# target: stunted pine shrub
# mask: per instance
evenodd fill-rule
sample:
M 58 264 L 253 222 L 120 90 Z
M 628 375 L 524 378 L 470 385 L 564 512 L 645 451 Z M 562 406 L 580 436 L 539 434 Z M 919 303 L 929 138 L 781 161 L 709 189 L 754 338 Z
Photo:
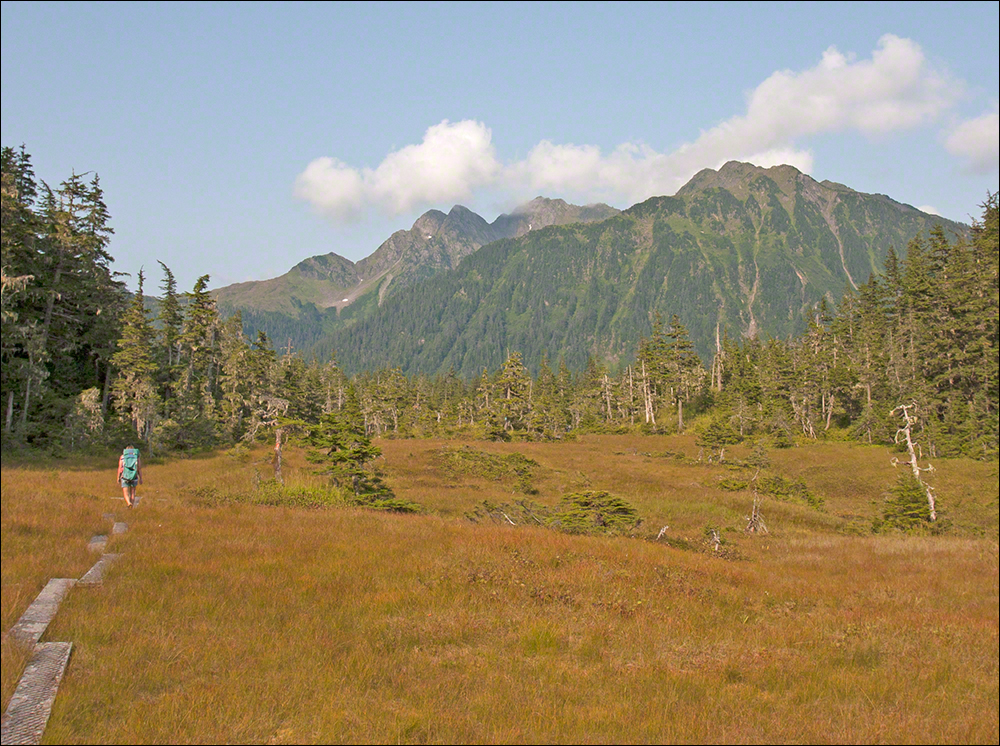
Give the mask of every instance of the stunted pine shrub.
M 353 497 L 349 502 L 354 506 L 377 510 L 401 513 L 421 513 L 425 510 L 420 504 L 391 494 L 361 494 Z
M 634 507 L 623 499 L 605 491 L 583 491 L 565 495 L 555 509 L 526 499 L 503 503 L 485 500 L 466 514 L 466 518 L 477 523 L 489 521 L 495 523 L 514 525 L 539 525 L 572 534 L 607 535 L 625 535 L 630 533 L 643 522 Z
M 548 526 L 551 520 L 553 512 L 551 508 L 542 504 L 524 499 L 498 503 L 491 500 L 484 500 L 465 514 L 466 518 L 475 523 L 482 523 L 491 522 L 499 524 Z
M 635 508 L 625 500 L 605 491 L 583 491 L 566 495 L 562 499 L 557 513 L 553 518 L 552 525 L 567 533 L 582 534 L 626 534 L 639 526 L 641 520 Z
M 306 455 L 308 461 L 318 465 L 317 474 L 326 475 L 337 488 L 349 493 L 348 503 L 364 507 L 401 512 L 419 512 L 420 506 L 413 502 L 397 498 L 379 470 L 370 465 L 381 455 L 381 449 L 373 443 L 366 430 L 353 387 L 348 387 L 345 406 L 340 410 L 324 414 L 317 425 L 310 428 L 306 441 L 310 448 Z
M 792 480 L 780 475 L 765 475 L 758 478 L 756 482 L 756 488 L 759 493 L 773 497 L 783 501 L 800 501 L 819 511 L 823 509 L 825 502 L 823 497 L 810 491 L 803 480 Z M 751 480 L 738 478 L 726 478 L 719 481 L 719 487 L 724 490 L 734 492 L 751 489 Z
M 467 446 L 456 449 L 445 447 L 438 454 L 444 469 L 455 474 L 465 474 L 511 485 L 512 491 L 528 494 L 536 494 L 537 490 L 533 487 L 532 480 L 539 464 L 519 453 L 512 453 L 504 455 L 494 454 L 475 450 Z
M 707 460 L 723 462 L 726 446 L 737 444 L 743 441 L 743 437 L 727 418 L 719 416 L 712 419 L 696 439 L 696 445 L 710 450 L 711 454 Z
M 397 497 L 391 493 L 378 492 L 355 494 L 350 490 L 332 485 L 291 485 L 283 484 L 274 479 L 259 480 L 252 488 L 223 490 L 209 485 L 201 486 L 190 491 L 195 503 L 204 506 L 216 506 L 235 503 L 274 507 L 313 508 L 361 507 L 376 510 L 406 513 L 418 513 L 423 511 L 422 505 L 412 501 Z

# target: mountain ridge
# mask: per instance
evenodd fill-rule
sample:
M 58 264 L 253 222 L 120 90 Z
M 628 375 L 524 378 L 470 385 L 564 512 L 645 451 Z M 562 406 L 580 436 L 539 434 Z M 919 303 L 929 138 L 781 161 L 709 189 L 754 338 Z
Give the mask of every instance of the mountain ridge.
M 334 354 L 349 371 L 398 365 L 404 372 L 434 374 L 449 370 L 468 377 L 499 366 L 505 350 L 518 350 L 534 372 L 543 358 L 564 360 L 577 370 L 592 356 L 615 366 L 633 355 L 640 337 L 649 334 L 655 313 L 667 318 L 677 312 L 703 360 L 711 356 L 719 329 L 732 334 L 783 337 L 804 331 L 807 313 L 824 298 L 835 303 L 847 288 L 859 286 L 881 270 L 890 246 L 902 257 L 910 240 L 938 225 L 956 234 L 967 235 L 968 226 L 925 213 L 883 195 L 865 194 L 840 185 L 821 183 L 791 166 L 761 167 L 731 161 L 716 171 L 703 169 L 672 197 L 652 197 L 600 222 L 558 225 L 487 244 L 447 271 L 409 288 L 357 323 L 328 331 L 312 349 L 319 357 Z
M 397 230 L 371 254 L 355 263 L 333 252 L 310 257 L 296 264 L 286 274 L 270 279 L 232 284 L 212 291 L 222 310 L 230 313 L 239 310 L 271 312 L 298 317 L 304 304 L 311 304 L 321 310 L 335 308 L 339 312 L 366 294 L 377 290 L 378 303 L 401 288 L 455 266 L 464 257 L 486 244 L 504 238 L 511 238 L 548 225 L 598 220 L 618 214 L 621 210 L 602 204 L 579 206 L 540 196 L 508 213 L 501 214 L 491 223 L 462 205 L 454 205 L 447 214 L 434 208 L 421 215 L 409 230 Z

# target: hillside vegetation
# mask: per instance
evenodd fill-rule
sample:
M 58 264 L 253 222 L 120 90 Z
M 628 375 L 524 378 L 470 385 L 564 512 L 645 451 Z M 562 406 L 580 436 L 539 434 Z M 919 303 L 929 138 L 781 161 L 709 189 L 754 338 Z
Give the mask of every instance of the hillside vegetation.
M 902 259 L 913 239 L 939 225 L 947 242 L 968 237 L 969 227 L 926 214 L 881 195 L 864 194 L 830 182 L 819 183 L 789 165 L 765 169 L 732 161 L 717 171 L 703 170 L 673 197 L 653 197 L 601 222 L 555 226 L 489 244 L 464 259 L 452 272 L 442 272 L 391 297 L 375 312 L 352 324 L 334 328 L 310 350 L 324 360 L 334 351 L 350 372 L 398 364 L 407 375 L 455 373 L 466 378 L 500 366 L 508 350 L 518 350 L 533 372 L 544 358 L 565 360 L 571 370 L 582 370 L 589 356 L 613 368 L 632 362 L 639 339 L 650 334 L 655 314 L 680 316 L 702 361 L 709 362 L 716 351 L 719 336 L 786 339 L 805 332 L 810 314 L 824 298 L 831 306 L 884 270 L 891 250 Z

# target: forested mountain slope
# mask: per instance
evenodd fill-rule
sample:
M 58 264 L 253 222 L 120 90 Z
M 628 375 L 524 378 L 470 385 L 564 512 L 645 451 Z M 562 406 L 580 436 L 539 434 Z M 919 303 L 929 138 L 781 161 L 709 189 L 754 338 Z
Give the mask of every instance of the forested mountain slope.
M 507 214 L 502 214 L 491 223 L 465 207 L 457 205 L 446 214 L 438 210 L 430 210 L 420 217 L 410 229 L 395 232 L 369 256 L 355 263 L 333 252 L 304 259 L 284 275 L 267 280 L 233 284 L 214 291 L 221 310 L 228 315 L 239 309 L 248 320 L 253 319 L 274 339 L 288 334 L 301 339 L 300 327 L 313 327 L 317 334 L 325 319 L 331 327 L 362 315 L 394 292 L 446 269 L 454 268 L 461 259 L 486 244 L 504 238 L 515 237 L 546 226 L 600 220 L 617 214 L 619 210 L 603 204 L 583 206 L 571 205 L 562 200 L 539 197 Z M 361 300 L 362 309 L 349 308 Z M 338 314 L 347 308 L 351 313 Z M 326 309 L 336 309 L 327 315 Z
M 680 316 L 703 360 L 711 358 L 719 334 L 784 337 L 804 331 L 809 313 L 823 298 L 835 303 L 846 289 L 859 286 L 880 270 L 891 248 L 902 257 L 910 240 L 940 224 L 946 234 L 967 235 L 968 226 L 921 212 L 882 195 L 864 194 L 831 182 L 818 182 L 789 165 L 766 169 L 731 161 L 717 171 L 704 169 L 673 197 L 654 197 L 602 222 L 553 226 L 489 244 L 466 257 L 456 267 L 401 290 L 356 324 L 331 331 L 310 351 L 322 359 L 334 353 L 347 373 L 397 365 L 405 374 L 452 371 L 467 378 L 498 367 L 509 350 L 520 351 L 528 368 L 535 372 L 544 356 L 579 371 L 590 355 L 612 365 L 628 362 L 640 338 L 649 334 L 655 313 Z

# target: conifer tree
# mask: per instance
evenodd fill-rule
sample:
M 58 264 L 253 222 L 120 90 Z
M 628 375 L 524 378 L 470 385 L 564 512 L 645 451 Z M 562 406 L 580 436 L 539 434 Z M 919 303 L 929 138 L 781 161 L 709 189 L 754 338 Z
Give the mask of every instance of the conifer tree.
M 169 419 L 171 415 L 171 404 L 178 384 L 181 371 L 180 361 L 181 351 L 180 343 L 184 320 L 177 289 L 175 278 L 172 272 L 163 262 L 159 262 L 164 275 L 161 287 L 162 295 L 157 319 L 159 328 L 158 337 L 159 364 L 161 373 L 159 383 L 164 409 L 164 416 Z
M 528 429 L 535 437 L 543 439 L 553 439 L 561 436 L 565 426 L 556 377 L 549 364 L 547 356 L 543 354 L 538 375 L 532 389 L 532 406 L 528 418 Z
M 619 421 L 630 428 L 635 426 L 640 415 L 640 395 L 638 382 L 633 366 L 626 366 L 619 378 L 617 387 L 619 392 L 618 401 Z
M 689 402 L 701 389 L 706 376 L 706 372 L 694 349 L 686 327 L 681 321 L 678 315 L 673 314 L 667 332 L 666 366 L 668 374 L 667 384 L 671 391 L 671 397 L 677 406 L 677 432 L 682 432 L 684 428 L 683 411 L 684 404 Z
M 327 414 L 334 411 L 338 411 L 345 406 L 346 395 L 349 382 L 348 378 L 339 367 L 335 355 L 331 354 L 329 360 L 321 366 L 320 375 L 323 399 L 322 414 Z
M 0 191 L 2 202 L 2 220 L 0 224 L 0 313 L 2 317 L 2 387 L 5 403 L 4 436 L 11 434 L 13 429 L 15 397 L 22 393 L 41 372 L 41 361 L 27 359 L 26 351 L 34 347 L 40 351 L 40 347 L 31 343 L 37 335 L 37 321 L 33 312 L 31 286 L 36 284 L 40 257 L 34 248 L 39 228 L 33 208 L 37 190 L 29 156 L 22 145 L 19 154 L 9 147 L 3 147 L 0 159 L 2 163 Z
M 106 402 L 111 370 L 109 361 L 115 347 L 124 288 L 110 273 L 107 247 L 112 231 L 98 176 L 88 182 L 75 173 L 54 191 L 43 182 L 37 188 L 28 155 L 23 147 L 19 154 L 8 148 L 3 148 L 3 243 L 2 272 L 4 279 L 3 387 L 6 400 L 5 434 L 13 432 L 14 410 L 19 403 L 18 431 L 38 443 L 54 435 L 65 411 L 85 388 L 103 388 Z M 37 423 L 29 437 L 29 423 Z
M 196 282 L 191 292 L 184 293 L 187 301 L 180 340 L 181 358 L 183 369 L 175 399 L 175 418 L 181 427 L 180 434 L 183 439 L 176 445 L 186 448 L 200 448 L 212 445 L 216 437 L 215 427 L 217 422 L 216 404 L 219 369 L 219 330 L 220 320 L 215 301 L 208 292 L 209 275 L 202 275 Z
M 345 405 L 342 409 L 323 415 L 318 423 L 309 429 L 307 440 L 310 450 L 307 455 L 309 461 L 319 466 L 319 473 L 327 475 L 339 486 L 349 489 L 356 495 L 391 497 L 391 491 L 367 465 L 381 455 L 381 449 L 373 444 L 367 433 L 353 384 L 346 389 Z
M 651 336 L 640 338 L 636 358 L 637 369 L 640 374 L 640 388 L 644 406 L 645 424 L 656 426 L 656 413 L 662 393 L 663 384 L 669 378 L 668 361 L 668 346 L 661 314 L 656 312 L 653 319 Z
M 118 348 L 111 361 L 119 374 L 113 385 L 113 396 L 118 414 L 129 423 L 140 440 L 149 442 L 159 407 L 159 398 L 156 391 L 155 380 L 158 369 L 153 355 L 154 332 L 145 307 L 143 295 L 144 276 L 141 269 L 138 274 L 138 288 L 123 317 L 122 335 L 118 343 Z
M 275 395 L 272 383 L 274 356 L 264 332 L 259 332 L 257 341 L 251 346 L 244 337 L 241 313 L 237 312 L 219 326 L 219 346 L 221 362 L 218 379 L 220 394 L 219 403 L 220 425 L 232 443 L 244 438 L 253 440 L 264 419 L 272 418 L 274 408 L 268 403 Z M 288 409 L 286 400 L 282 414 Z
M 532 381 L 519 352 L 509 352 L 498 374 L 494 390 L 495 410 L 504 430 L 509 434 L 526 430 L 531 407 Z

